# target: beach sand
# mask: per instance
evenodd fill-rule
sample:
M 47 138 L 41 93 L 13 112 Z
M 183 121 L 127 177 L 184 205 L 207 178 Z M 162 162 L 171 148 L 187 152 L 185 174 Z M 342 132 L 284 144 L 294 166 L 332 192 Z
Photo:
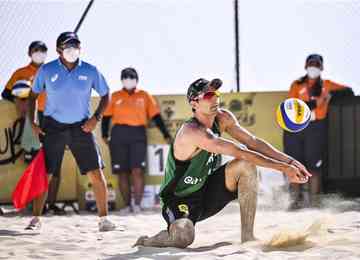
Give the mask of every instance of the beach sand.
M 20 216 L 10 213 L 0 217 L 0 259 L 147 259 L 192 259 L 310 259 L 339 259 L 343 260 L 360 259 L 360 212 L 359 201 L 331 198 L 326 201 L 324 209 L 305 210 L 290 212 L 280 209 L 274 209 L 270 207 L 259 207 L 255 223 L 255 234 L 259 241 L 240 244 L 240 221 L 238 204 L 234 202 L 228 205 L 220 214 L 196 224 L 196 237 L 194 242 L 188 249 L 131 247 L 140 235 L 152 235 L 166 227 L 159 211 L 151 211 L 138 215 L 119 216 L 116 212 L 111 213 L 110 217 L 116 224 L 125 226 L 125 230 L 118 229 L 112 232 L 100 233 L 97 229 L 97 216 L 83 212 L 79 215 L 69 212 L 67 216 L 43 216 L 43 225 L 41 231 L 26 231 L 22 228 L 30 221 L 30 216 Z M 288 238 L 293 240 L 287 244 Z

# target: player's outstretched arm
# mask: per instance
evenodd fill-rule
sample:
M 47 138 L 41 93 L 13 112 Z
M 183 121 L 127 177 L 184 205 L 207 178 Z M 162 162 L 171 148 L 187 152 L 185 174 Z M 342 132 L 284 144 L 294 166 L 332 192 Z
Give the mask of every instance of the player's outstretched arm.
M 220 122 L 226 132 L 232 137 L 236 140 L 246 145 L 249 149 L 262 154 L 268 157 L 285 163 L 290 164 L 296 167 L 301 171 L 303 175 L 311 177 L 311 175 L 303 165 L 295 159 L 280 151 L 264 140 L 255 136 L 245 129 L 246 128 L 241 127 L 236 118 L 229 110 L 222 109 L 219 116 Z
M 299 169 L 291 165 L 266 156 L 258 152 L 247 149 L 245 146 L 237 144 L 230 140 L 220 137 L 216 136 L 211 130 L 200 126 L 199 127 L 188 125 L 183 129 L 184 132 L 181 138 L 185 138 L 190 141 L 192 145 L 195 145 L 201 149 L 208 151 L 212 153 L 221 154 L 232 156 L 240 160 L 244 160 L 259 166 L 275 169 L 282 172 L 288 176 L 291 182 L 303 183 L 307 182 L 307 175 L 303 174 Z

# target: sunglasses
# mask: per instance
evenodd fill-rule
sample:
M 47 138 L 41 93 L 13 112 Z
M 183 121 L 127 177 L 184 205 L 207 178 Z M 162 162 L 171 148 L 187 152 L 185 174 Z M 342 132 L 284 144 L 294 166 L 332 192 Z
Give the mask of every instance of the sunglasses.
M 201 94 L 197 96 L 196 100 L 198 100 L 200 98 L 204 100 L 209 100 L 215 96 L 218 97 L 220 97 L 221 94 L 220 93 L 217 89 L 216 91 L 209 91 Z

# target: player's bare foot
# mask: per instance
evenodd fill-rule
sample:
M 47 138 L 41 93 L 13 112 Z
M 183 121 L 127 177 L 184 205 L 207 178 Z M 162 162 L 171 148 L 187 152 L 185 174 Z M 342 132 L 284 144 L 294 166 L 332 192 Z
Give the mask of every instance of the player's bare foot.
M 146 236 L 142 236 L 138 238 L 138 239 L 132 247 L 141 246 L 145 246 L 145 241 L 150 237 Z

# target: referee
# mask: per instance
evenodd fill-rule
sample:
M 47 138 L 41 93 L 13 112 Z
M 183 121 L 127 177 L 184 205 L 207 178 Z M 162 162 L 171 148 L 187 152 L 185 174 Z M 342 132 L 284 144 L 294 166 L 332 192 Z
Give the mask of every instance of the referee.
M 106 218 L 108 213 L 107 202 L 107 188 L 106 181 L 102 172 L 103 164 L 95 138 L 92 133 L 101 117 L 108 103 L 109 95 L 109 88 L 102 74 L 92 65 L 79 59 L 80 53 L 80 40 L 74 32 L 64 32 L 57 38 L 56 45 L 59 58 L 41 66 L 35 78 L 29 101 L 29 116 L 34 133 L 43 136 L 43 142 L 47 171 L 51 175 L 56 173 L 56 169 L 60 168 L 64 154 L 65 146 L 69 147 L 82 174 L 86 174 L 89 178 L 95 194 L 99 217 L 99 231 L 110 231 L 115 229 L 115 225 Z M 47 98 L 45 106 L 43 122 L 41 128 L 34 122 L 35 100 L 42 91 L 46 92 Z M 41 227 L 40 217 L 46 195 L 34 200 L 34 217 L 26 229 L 37 229 Z M 102 97 L 94 114 L 90 116 L 90 105 L 92 88 Z

